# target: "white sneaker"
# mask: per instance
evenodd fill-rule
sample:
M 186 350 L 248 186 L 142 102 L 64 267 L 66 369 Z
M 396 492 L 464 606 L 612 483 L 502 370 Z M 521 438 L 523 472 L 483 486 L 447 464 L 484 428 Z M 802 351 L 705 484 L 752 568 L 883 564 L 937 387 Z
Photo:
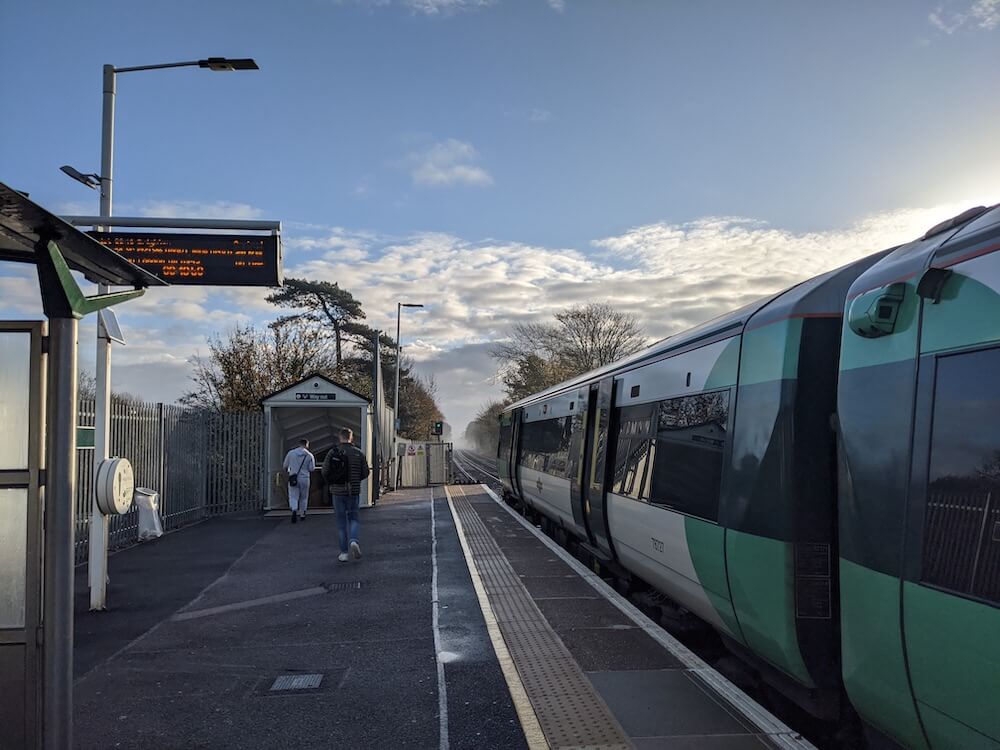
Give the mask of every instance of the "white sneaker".
M 349 560 L 349 558 L 348 553 L 344 552 L 339 554 L 338 559 L 341 562 L 345 562 Z
M 361 552 L 360 547 L 357 541 L 350 541 L 350 551 L 352 559 L 361 559 Z

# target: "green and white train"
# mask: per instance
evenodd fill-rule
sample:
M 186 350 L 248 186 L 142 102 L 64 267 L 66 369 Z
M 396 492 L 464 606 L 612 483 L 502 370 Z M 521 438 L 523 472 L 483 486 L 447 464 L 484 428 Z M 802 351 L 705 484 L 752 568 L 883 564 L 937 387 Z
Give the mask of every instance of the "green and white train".
M 973 209 L 933 228 L 918 240 L 865 258 L 656 344 L 644 351 L 515 403 L 501 416 L 498 468 L 507 495 L 565 530 L 598 557 L 640 578 L 718 630 L 732 650 L 751 662 L 769 683 L 816 716 L 835 720 L 853 707 L 871 741 L 915 748 L 1000 748 L 1000 252 L 1000 206 Z

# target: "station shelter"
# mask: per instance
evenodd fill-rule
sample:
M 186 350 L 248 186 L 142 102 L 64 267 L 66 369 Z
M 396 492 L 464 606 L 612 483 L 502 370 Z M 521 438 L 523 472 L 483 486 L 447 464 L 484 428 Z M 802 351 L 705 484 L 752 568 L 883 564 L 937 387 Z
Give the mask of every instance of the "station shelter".
M 27 195 L 0 182 L 0 261 L 34 265 L 45 320 L 0 321 L 0 746 L 7 750 L 72 747 L 73 685 L 73 634 L 75 501 L 77 488 L 77 374 L 78 320 L 143 294 L 146 288 L 165 283 L 30 200 Z M 129 289 L 86 295 L 78 284 L 78 275 L 95 284 Z
M 327 452 L 336 445 L 338 432 L 345 427 L 354 432 L 354 444 L 364 452 L 372 471 L 361 487 L 361 505 L 371 505 L 376 488 L 374 478 L 378 475 L 374 447 L 378 441 L 378 428 L 372 403 L 364 396 L 315 372 L 294 384 L 263 399 L 261 403 L 264 413 L 264 437 L 266 469 L 263 490 L 265 511 L 288 510 L 287 477 L 282 465 L 287 452 L 298 445 L 300 439 L 308 439 L 318 466 L 310 481 L 309 510 L 331 507 L 331 500 L 319 471 Z

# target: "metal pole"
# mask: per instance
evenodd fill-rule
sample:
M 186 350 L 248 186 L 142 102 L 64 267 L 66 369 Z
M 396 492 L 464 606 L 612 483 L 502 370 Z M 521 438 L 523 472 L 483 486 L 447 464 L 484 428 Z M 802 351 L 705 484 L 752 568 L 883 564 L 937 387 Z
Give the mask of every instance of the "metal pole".
M 373 507 L 380 497 L 381 441 L 382 425 L 379 417 L 384 405 L 379 398 L 379 384 L 381 376 L 380 355 L 380 331 L 376 330 L 374 334 L 373 351 L 373 411 L 372 464 L 370 474 L 374 483 L 372 497 Z
M 45 496 L 44 571 L 44 681 L 43 685 L 44 747 L 48 750 L 68 750 L 72 747 L 73 681 L 73 633 L 74 543 L 76 464 L 77 378 L 77 321 L 73 318 L 54 318 L 49 321 L 48 426 L 46 460 L 47 471 Z
M 393 449 L 393 456 L 392 460 L 393 470 L 393 476 L 392 487 L 394 490 L 398 488 L 399 461 L 397 444 L 398 434 L 400 424 L 399 413 L 400 357 L 400 329 L 401 303 L 397 301 L 397 330 L 396 343 L 397 345 L 394 390 L 395 392 L 394 401 Z
M 99 465 L 109 457 L 111 382 L 111 342 L 103 325 L 102 318 L 99 314 L 97 324 L 95 383 L 95 437 L 93 475 L 96 479 Z M 90 610 L 102 610 L 106 608 L 106 595 L 109 519 L 98 509 L 95 491 L 92 503 L 88 557 L 88 577 L 90 592 Z M 112 216 L 112 193 L 115 97 L 116 93 L 116 78 L 114 65 L 103 65 L 103 93 L 100 213 L 102 220 Z M 99 285 L 99 293 L 104 294 L 110 291 L 110 286 Z M 111 229 L 107 226 L 100 229 Z

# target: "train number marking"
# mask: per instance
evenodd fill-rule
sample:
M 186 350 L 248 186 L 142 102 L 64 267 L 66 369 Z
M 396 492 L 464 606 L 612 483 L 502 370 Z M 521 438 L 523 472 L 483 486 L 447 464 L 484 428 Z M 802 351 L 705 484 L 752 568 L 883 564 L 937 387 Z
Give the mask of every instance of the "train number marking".
M 658 539 L 651 537 L 651 541 L 654 551 L 661 553 L 665 552 L 665 547 L 664 542 Z

